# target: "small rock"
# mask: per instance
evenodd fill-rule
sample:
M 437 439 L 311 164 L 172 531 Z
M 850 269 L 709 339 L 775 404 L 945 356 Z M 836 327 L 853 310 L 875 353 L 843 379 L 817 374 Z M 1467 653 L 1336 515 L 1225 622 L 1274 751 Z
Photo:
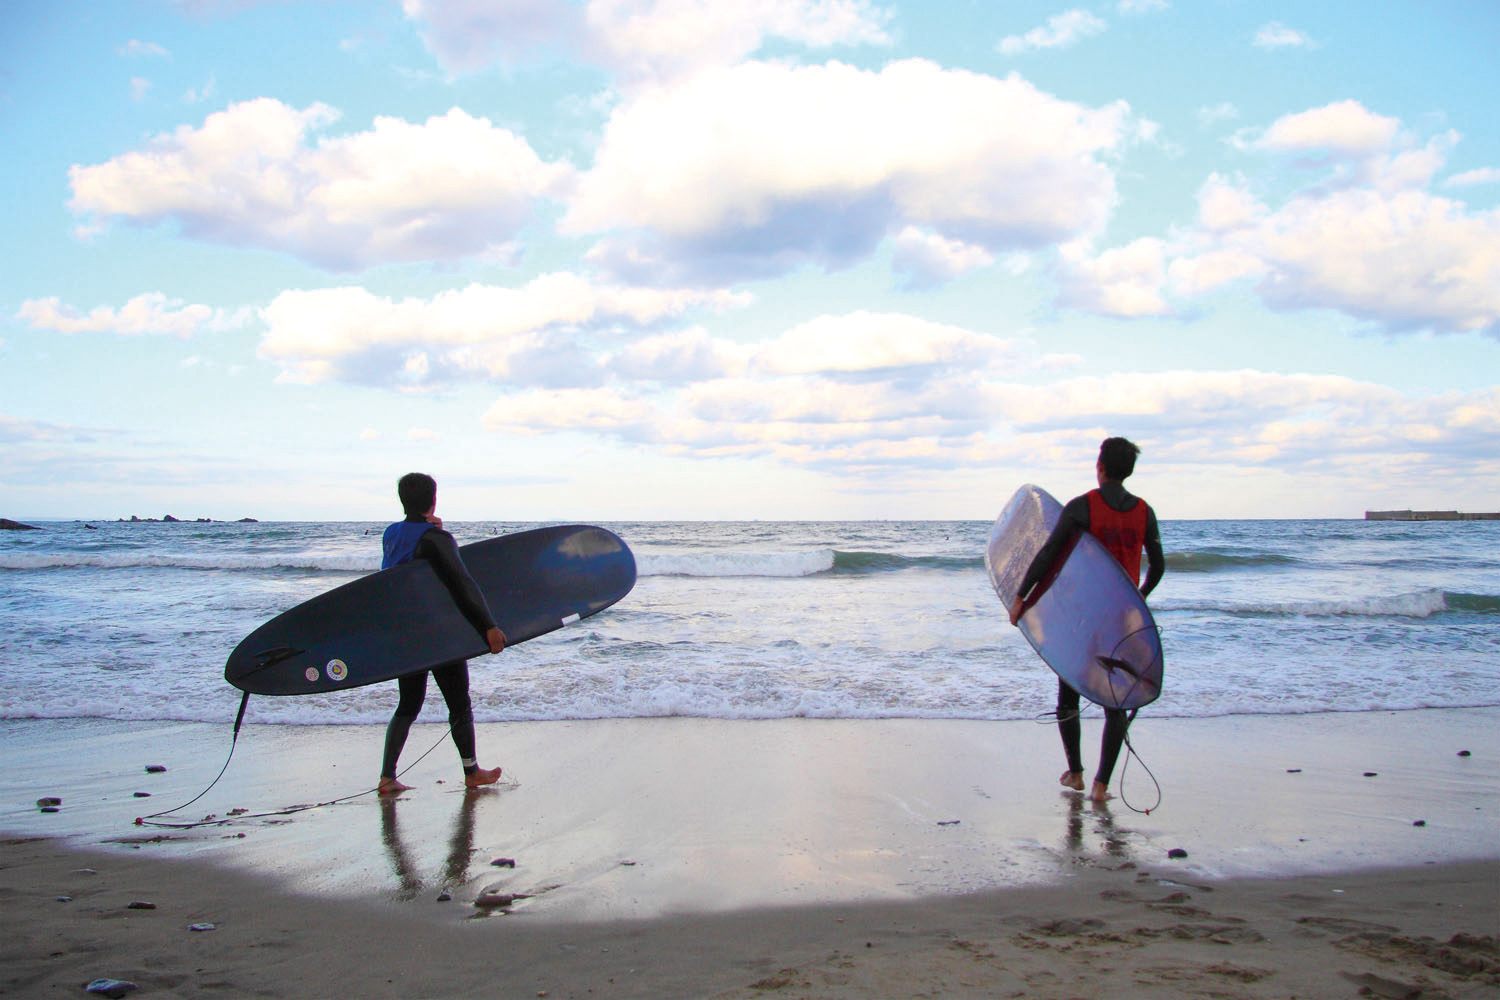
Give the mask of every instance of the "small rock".
M 145 773 L 163 773 L 167 770 L 166 766 L 157 764 L 145 765 Z
M 90 875 L 97 874 L 97 870 L 90 868 L 80 868 L 73 871 L 74 874 L 79 874 Z
M 39 811 L 43 813 L 60 813 L 60 807 L 56 806 L 43 806 Z
M 474 901 L 474 906 L 487 909 L 492 908 L 509 908 L 514 902 L 516 897 L 512 894 L 486 890 L 480 893 Z
M 440 902 L 447 902 L 451 901 L 452 897 L 451 893 L 447 890 L 442 890 L 435 901 Z
M 151 793 L 147 792 L 139 791 L 133 792 L 133 796 L 137 798 L 141 798 L 150 797 Z
M 49 797 L 38 798 L 36 802 L 37 807 L 60 806 L 62 803 L 62 799 L 58 797 Z
M 212 931 L 216 929 L 214 924 L 210 922 L 203 922 L 189 925 L 187 929 L 191 932 L 205 932 Z
M 637 862 L 633 860 L 622 860 L 618 863 L 622 866 L 636 866 Z
M 496 858 L 491 862 L 492 866 L 498 867 L 513 868 L 517 867 L 514 859 L 501 857 L 502 858 Z
M 1468 750 L 1461 750 L 1457 752 L 1457 756 L 1462 757 L 1467 757 L 1471 756 L 1471 752 Z
M 1426 827 L 1426 820 L 1416 820 L 1411 824 L 1415 827 Z
M 959 825 L 961 821 L 959 820 L 949 820 L 945 821 L 937 821 L 937 825 L 942 826 L 946 826 Z
M 1368 778 L 1378 776 L 1378 772 L 1372 772 L 1368 771 L 1363 773 L 1363 776 Z
M 1173 848 L 1168 851 L 1168 857 L 1172 859 L 1180 859 L 1188 857 L 1188 853 L 1185 849 L 1179 848 Z
M 107 978 L 99 978 L 88 983 L 85 987 L 86 992 L 117 999 L 138 988 L 137 984 L 132 982 Z
M 127 905 L 127 909 L 140 910 L 154 910 L 157 908 L 156 903 L 145 901 L 136 900 L 131 902 Z
M 1300 768 L 1290 768 L 1286 770 L 1286 773 L 1293 774 L 1301 773 L 1302 769 Z
M 71 896 L 56 896 L 54 901 L 61 903 L 71 902 Z

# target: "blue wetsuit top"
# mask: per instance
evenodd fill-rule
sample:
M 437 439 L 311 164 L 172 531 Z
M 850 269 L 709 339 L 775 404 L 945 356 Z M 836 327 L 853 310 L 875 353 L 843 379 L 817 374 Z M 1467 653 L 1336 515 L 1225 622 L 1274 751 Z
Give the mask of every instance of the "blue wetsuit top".
M 387 569 L 413 560 L 418 544 L 422 538 L 433 525 L 426 521 L 403 520 L 389 525 L 383 534 L 383 552 L 382 569 Z

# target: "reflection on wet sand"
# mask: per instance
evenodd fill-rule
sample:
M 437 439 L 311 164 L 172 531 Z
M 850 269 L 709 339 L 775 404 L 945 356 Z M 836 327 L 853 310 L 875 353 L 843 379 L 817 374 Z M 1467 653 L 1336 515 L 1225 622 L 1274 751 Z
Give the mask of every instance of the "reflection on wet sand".
M 475 813 L 478 801 L 484 793 L 479 790 L 466 790 L 454 819 L 448 850 L 440 876 L 431 888 L 452 891 L 468 882 L 470 866 L 474 852 Z M 387 851 L 397 883 L 396 898 L 403 901 L 414 899 L 430 887 L 421 874 L 421 866 L 413 861 L 411 851 L 401 838 L 396 813 L 402 800 L 398 796 L 380 799 L 381 840 Z

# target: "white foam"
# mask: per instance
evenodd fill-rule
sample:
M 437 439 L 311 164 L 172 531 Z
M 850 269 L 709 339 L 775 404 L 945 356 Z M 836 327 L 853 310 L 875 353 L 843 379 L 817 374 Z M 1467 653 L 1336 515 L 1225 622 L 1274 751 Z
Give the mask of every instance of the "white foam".
M 725 551 L 704 551 L 685 553 L 636 553 L 638 576 L 743 577 L 795 578 L 814 575 L 833 569 L 835 555 L 832 549 L 785 552 Z

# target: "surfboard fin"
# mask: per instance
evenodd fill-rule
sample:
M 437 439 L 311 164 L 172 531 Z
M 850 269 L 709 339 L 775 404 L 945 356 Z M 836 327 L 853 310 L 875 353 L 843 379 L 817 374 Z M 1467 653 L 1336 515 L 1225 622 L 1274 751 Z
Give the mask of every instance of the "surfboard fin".
M 1123 660 L 1117 658 L 1105 656 L 1098 656 L 1097 658 L 1108 670 L 1119 670 L 1140 681 L 1140 674 L 1131 664 Z
M 266 668 L 290 658 L 301 654 L 304 650 L 294 648 L 287 645 L 281 645 L 257 652 L 254 656 L 257 670 Z

